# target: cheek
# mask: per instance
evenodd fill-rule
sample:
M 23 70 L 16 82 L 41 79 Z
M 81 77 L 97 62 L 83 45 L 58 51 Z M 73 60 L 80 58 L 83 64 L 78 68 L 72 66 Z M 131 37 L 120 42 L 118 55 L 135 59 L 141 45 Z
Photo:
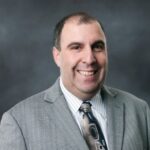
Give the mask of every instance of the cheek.
M 64 67 L 69 69 L 73 68 L 72 69 L 77 65 L 79 61 L 79 57 L 78 57 L 75 55 L 68 53 L 70 54 L 67 53 L 65 54 L 61 57 L 61 63 L 63 66 Z
M 65 55 L 67 56 L 62 56 L 60 60 L 60 68 L 62 73 L 67 75 L 64 76 L 68 75 L 67 76 L 70 74 L 70 73 L 74 65 L 73 59 L 69 56 Z
M 106 55 L 101 55 L 101 56 L 97 58 L 98 62 L 101 66 L 103 66 L 107 65 L 108 60 Z

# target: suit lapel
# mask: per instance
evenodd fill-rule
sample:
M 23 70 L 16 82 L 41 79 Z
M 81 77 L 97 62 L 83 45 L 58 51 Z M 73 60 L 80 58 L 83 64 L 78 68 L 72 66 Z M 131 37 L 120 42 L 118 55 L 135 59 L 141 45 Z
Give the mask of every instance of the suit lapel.
M 53 122 L 55 125 L 57 131 L 55 136 L 59 137 L 55 140 L 61 140 L 61 142 L 57 142 L 57 149 L 63 149 L 62 146 L 64 146 L 64 149 L 81 150 L 88 150 L 86 143 L 81 134 L 80 130 L 69 109 L 65 99 L 58 85 L 60 84 L 56 83 L 53 88 L 52 88 L 46 92 L 45 99 L 49 104 L 51 108 L 51 111 L 49 108 L 49 113 L 53 113 Z M 60 143 L 60 145 L 58 144 Z
M 66 150 L 66 149 L 79 150 L 88 150 L 88 148 L 82 136 L 79 128 L 70 111 L 67 104 L 65 99 L 60 89 L 58 80 L 57 80 L 54 86 L 46 91 L 45 98 L 45 102 L 46 100 L 50 104 L 51 110 L 50 108 L 47 110 L 49 114 L 52 113 L 51 118 L 52 116 L 57 131 L 60 131 L 60 133 L 56 132 L 56 136 L 60 136 L 64 139 L 64 143 L 60 142 L 57 143 L 57 149 L 63 149 L 61 146 L 66 144 L 66 147 L 63 148 Z M 102 98 L 106 104 L 107 117 L 108 123 L 107 121 L 108 130 L 108 134 L 109 150 L 121 150 L 122 148 L 123 137 L 124 129 L 124 104 L 120 102 L 119 98 L 117 98 L 117 93 L 114 93 L 114 91 L 105 87 L 103 87 L 101 91 L 102 97 Z
M 109 88 L 108 90 L 105 86 L 105 90 L 101 91 L 103 92 L 103 98 L 106 103 L 107 118 L 108 134 L 109 149 L 112 150 L 120 150 L 122 149 L 122 145 L 124 132 L 124 107 L 123 103 L 120 102 L 117 97 L 117 93 L 113 93 Z

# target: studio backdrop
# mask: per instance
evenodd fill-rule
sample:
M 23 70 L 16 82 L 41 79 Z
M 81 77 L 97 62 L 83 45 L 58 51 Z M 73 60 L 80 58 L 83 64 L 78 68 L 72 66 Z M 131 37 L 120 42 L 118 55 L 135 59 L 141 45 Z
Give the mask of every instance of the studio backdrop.
M 109 0 L 46 0 L 0 0 L 0 119 L 4 112 L 20 101 L 30 96 L 48 88 L 53 84 L 59 75 L 59 71 L 54 62 L 52 57 L 53 37 L 53 30 L 56 23 L 64 16 L 72 12 L 79 11 L 84 11 L 98 18 L 103 24 L 106 33 L 108 46 L 109 62 L 108 73 L 106 83 L 108 85 L 128 91 L 145 100 L 150 104 L 150 0 L 126 0 L 122 1 L 116 0 L 115 1 Z

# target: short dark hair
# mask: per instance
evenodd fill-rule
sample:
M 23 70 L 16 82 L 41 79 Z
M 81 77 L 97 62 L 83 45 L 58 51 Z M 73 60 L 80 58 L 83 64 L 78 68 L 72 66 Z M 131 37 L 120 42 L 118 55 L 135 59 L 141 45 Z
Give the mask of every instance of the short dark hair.
M 84 12 L 75 12 L 77 13 L 73 13 L 62 18 L 56 25 L 54 31 L 54 35 L 53 40 L 54 46 L 58 49 L 60 49 L 60 39 L 62 30 L 66 22 L 71 19 L 77 17 L 78 19 L 78 24 L 86 23 L 90 23 L 94 21 L 97 21 L 100 25 L 103 31 L 104 31 L 104 29 L 102 23 L 95 18 Z

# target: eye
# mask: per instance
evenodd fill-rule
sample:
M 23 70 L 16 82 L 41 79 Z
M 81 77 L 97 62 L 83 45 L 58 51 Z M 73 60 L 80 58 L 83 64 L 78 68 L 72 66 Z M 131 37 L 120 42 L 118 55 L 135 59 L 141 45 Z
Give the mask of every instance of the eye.
M 72 44 L 71 44 L 68 46 L 70 50 L 77 50 L 77 51 L 81 50 L 82 46 L 80 43 L 74 43 Z
M 105 46 L 104 42 L 97 42 L 92 45 L 92 49 L 95 51 L 101 51 L 105 49 Z
M 75 45 L 71 46 L 71 49 L 77 50 L 81 48 L 80 45 Z

